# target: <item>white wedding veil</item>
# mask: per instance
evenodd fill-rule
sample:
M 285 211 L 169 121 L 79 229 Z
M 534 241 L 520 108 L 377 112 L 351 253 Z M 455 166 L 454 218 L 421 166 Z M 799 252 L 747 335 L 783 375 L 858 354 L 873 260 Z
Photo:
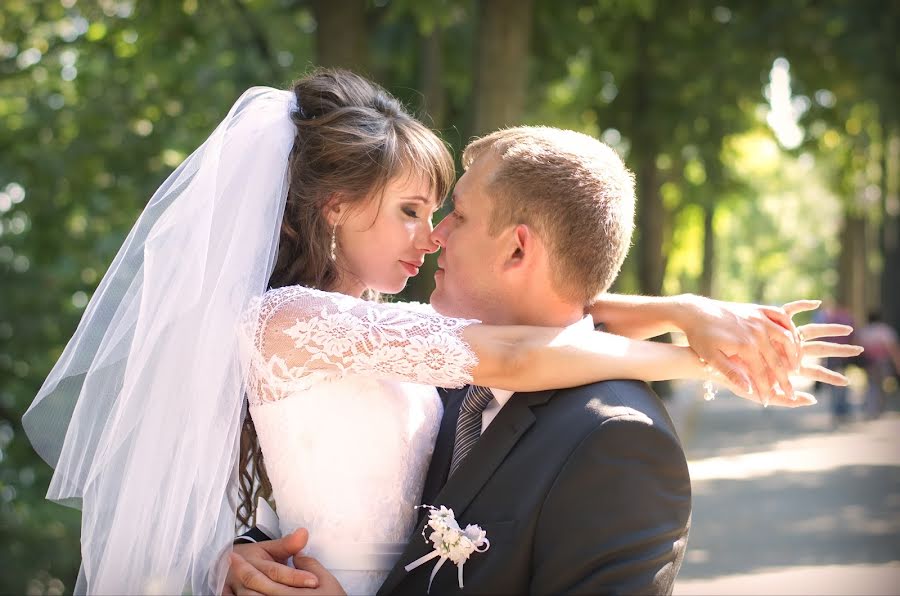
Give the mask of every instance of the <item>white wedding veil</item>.
M 76 331 L 24 417 L 23 425 L 35 449 L 55 470 L 46 498 L 82 508 L 82 566 L 76 592 L 131 594 L 221 593 L 227 566 L 226 552 L 234 538 L 237 465 L 244 385 L 244 369 L 237 330 L 250 302 L 264 292 L 274 264 L 288 187 L 288 163 L 296 132 L 290 113 L 297 109 L 294 93 L 256 86 L 243 94 L 208 139 L 174 171 L 151 198 L 90 301 Z

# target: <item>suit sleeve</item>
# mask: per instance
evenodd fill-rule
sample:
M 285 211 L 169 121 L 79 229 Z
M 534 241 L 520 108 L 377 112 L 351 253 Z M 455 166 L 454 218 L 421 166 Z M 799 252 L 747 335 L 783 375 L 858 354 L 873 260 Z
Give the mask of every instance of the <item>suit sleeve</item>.
M 254 526 L 234 539 L 233 544 L 250 543 L 255 543 L 272 540 L 274 539 L 259 528 Z
M 683 451 L 675 435 L 656 425 L 642 413 L 636 412 L 607 419 L 586 437 L 570 457 L 548 494 L 539 517 L 535 541 L 531 593 L 648 594 L 671 593 L 686 545 L 691 507 L 690 479 Z

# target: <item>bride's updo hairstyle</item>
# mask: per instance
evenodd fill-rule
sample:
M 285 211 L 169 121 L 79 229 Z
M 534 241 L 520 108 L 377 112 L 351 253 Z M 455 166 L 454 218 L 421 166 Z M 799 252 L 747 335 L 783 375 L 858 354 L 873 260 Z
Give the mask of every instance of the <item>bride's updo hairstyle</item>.
M 297 101 L 297 109 L 292 115 L 296 133 L 289 166 L 289 189 L 274 270 L 269 281 L 270 289 L 295 284 L 330 291 L 338 279 L 338 269 L 331 257 L 332 229 L 325 216 L 325 206 L 332 199 L 361 206 L 368 200 L 381 200 L 384 188 L 393 178 L 412 172 L 424 172 L 440 205 L 455 181 L 455 169 L 449 149 L 430 129 L 407 113 L 399 101 L 384 89 L 360 76 L 344 70 L 318 69 L 298 80 L 291 86 Z M 237 515 L 241 524 L 252 525 L 258 497 L 270 498 L 271 489 L 251 418 L 247 414 L 241 436 L 239 505 Z M 372 291 L 364 297 L 378 298 Z

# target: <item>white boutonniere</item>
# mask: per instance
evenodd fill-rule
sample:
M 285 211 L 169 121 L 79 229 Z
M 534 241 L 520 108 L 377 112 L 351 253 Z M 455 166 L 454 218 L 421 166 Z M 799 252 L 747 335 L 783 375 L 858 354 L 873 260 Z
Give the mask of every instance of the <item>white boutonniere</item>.
M 429 505 L 416 506 L 430 509 L 428 522 L 423 530 L 422 534 L 426 541 L 433 544 L 434 550 L 430 553 L 405 566 L 405 570 L 408 572 L 435 558 L 439 558 L 430 576 L 428 588 L 429 593 L 434 578 L 443 564 L 449 559 L 457 566 L 459 587 L 463 589 L 463 566 L 473 552 L 484 552 L 489 549 L 490 544 L 485 532 L 480 526 L 473 524 L 467 525 L 465 529 L 461 529 L 455 518 L 453 510 L 443 506 L 439 508 Z

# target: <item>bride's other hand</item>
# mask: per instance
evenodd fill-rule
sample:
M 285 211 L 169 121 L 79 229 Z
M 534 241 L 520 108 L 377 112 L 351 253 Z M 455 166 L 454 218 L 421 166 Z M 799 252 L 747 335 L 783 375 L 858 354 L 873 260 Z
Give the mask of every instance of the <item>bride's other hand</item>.
M 788 375 L 800 365 L 800 342 L 791 319 L 793 313 L 778 307 L 720 301 L 700 296 L 688 295 L 681 297 L 685 305 L 678 326 L 685 334 L 690 347 L 727 381 L 728 387 L 743 397 L 766 403 L 778 403 L 776 387 L 780 388 L 782 394 L 793 395 L 794 391 Z M 818 308 L 820 301 L 800 301 L 790 304 L 794 312 Z
M 853 328 L 847 325 L 837 324 L 807 324 L 798 328 L 798 334 L 802 338 L 801 347 L 801 354 L 804 359 L 801 363 L 797 374 L 811 380 L 838 386 L 846 386 L 849 382 L 846 376 L 819 364 L 810 363 L 808 359 L 845 358 L 857 356 L 864 351 L 863 346 L 823 341 L 814 341 L 821 338 L 830 337 L 843 337 L 852 334 Z
M 863 350 L 862 346 L 815 340 L 825 337 L 840 337 L 849 335 L 854 330 L 850 326 L 838 324 L 807 324 L 796 329 L 798 336 L 803 339 L 800 344 L 800 352 L 801 362 L 798 368 L 793 374 L 798 377 L 802 377 L 810 381 L 845 387 L 850 382 L 846 376 L 814 362 L 819 359 L 852 357 L 861 354 Z M 709 379 L 720 383 L 740 397 L 768 405 L 795 407 L 816 404 L 816 398 L 808 392 L 796 391 L 792 394 L 785 393 L 780 387 L 773 387 L 774 395 L 767 404 L 761 400 L 758 393 L 747 392 L 745 388 L 731 382 L 715 372 Z M 729 361 L 731 366 L 739 369 L 745 365 L 736 357 L 731 357 Z
M 223 596 L 266 595 L 296 595 L 308 593 L 307 589 L 319 587 L 319 580 L 315 574 L 305 570 L 295 569 L 284 563 L 299 553 L 307 544 L 309 535 L 307 529 L 299 529 L 287 536 L 274 540 L 234 545 L 229 561 L 229 566 L 223 591 Z

